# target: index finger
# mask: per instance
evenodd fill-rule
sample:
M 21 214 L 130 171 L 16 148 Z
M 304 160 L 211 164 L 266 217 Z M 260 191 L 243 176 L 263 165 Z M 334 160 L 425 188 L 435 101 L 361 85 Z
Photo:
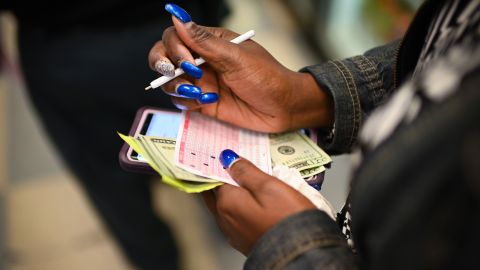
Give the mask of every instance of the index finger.
M 175 68 L 167 56 L 167 54 L 163 41 L 159 40 L 161 41 L 156 42 L 155 44 L 151 49 L 148 56 L 148 60 L 149 66 L 151 69 L 156 71 L 162 74 L 162 75 L 173 76 L 175 71 Z

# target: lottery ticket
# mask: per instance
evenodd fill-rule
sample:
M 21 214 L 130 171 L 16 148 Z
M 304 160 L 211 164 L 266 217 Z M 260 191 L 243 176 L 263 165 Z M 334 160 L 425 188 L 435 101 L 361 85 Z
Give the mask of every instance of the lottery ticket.
M 196 112 L 184 112 L 180 124 L 175 151 L 175 164 L 184 169 L 195 174 L 238 186 L 235 182 L 222 167 L 219 161 L 218 157 L 222 150 L 226 149 L 230 149 L 234 151 L 242 157 L 249 160 L 264 172 L 271 174 L 271 160 L 269 146 L 269 139 L 267 134 L 242 129 L 200 114 Z

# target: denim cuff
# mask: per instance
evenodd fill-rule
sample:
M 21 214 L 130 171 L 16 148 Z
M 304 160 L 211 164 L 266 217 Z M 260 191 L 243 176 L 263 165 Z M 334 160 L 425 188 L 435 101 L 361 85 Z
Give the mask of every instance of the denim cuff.
M 350 152 L 356 141 L 359 130 L 363 121 L 370 112 L 383 102 L 393 89 L 393 85 L 394 65 L 399 42 L 398 41 L 371 50 L 362 55 L 357 56 L 341 60 L 330 61 L 322 64 L 305 67 L 299 72 L 308 72 L 313 76 L 320 87 L 332 96 L 334 103 L 334 131 L 331 138 L 321 134 L 329 134 L 329 132 L 320 132 L 322 142 L 326 145 L 321 146 L 330 153 L 335 154 Z
M 290 262 L 310 250 L 315 249 L 331 247 L 348 247 L 345 239 L 335 222 L 323 212 L 315 209 L 316 210 L 307 210 L 289 217 L 277 224 L 265 233 L 257 242 L 251 252 L 245 264 L 244 269 L 282 269 Z
M 308 72 L 313 75 L 320 87 L 329 93 L 333 97 L 334 105 L 335 130 L 333 136 L 328 140 L 324 140 L 324 148 L 328 151 L 333 154 L 348 152 L 355 141 L 362 117 L 361 112 L 360 99 L 355 81 L 354 76 L 348 67 L 346 62 L 342 61 L 330 61 L 325 64 L 310 66 L 300 70 L 303 72 Z

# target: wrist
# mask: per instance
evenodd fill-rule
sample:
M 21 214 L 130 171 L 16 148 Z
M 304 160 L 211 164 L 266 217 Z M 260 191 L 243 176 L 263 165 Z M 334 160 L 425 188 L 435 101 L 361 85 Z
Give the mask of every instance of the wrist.
M 290 129 L 293 130 L 303 128 L 329 128 L 333 127 L 334 119 L 334 105 L 333 98 L 324 90 L 317 83 L 313 76 L 310 73 L 296 72 L 291 81 L 292 96 L 292 100 L 290 108 L 291 112 Z

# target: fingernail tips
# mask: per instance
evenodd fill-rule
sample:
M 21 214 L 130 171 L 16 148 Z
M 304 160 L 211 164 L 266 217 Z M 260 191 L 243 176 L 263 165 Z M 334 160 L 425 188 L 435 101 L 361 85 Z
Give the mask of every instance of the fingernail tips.
M 165 6 L 165 10 L 171 14 L 184 23 L 186 23 L 192 21 L 191 16 L 182 8 L 175 4 L 171 3 L 167 3 Z
M 234 151 L 229 149 L 224 149 L 220 154 L 219 159 L 224 169 L 227 169 L 231 167 L 239 158 L 239 157 Z
M 155 70 L 161 74 L 164 75 L 172 77 L 175 73 L 175 68 L 173 64 L 167 61 L 163 60 L 160 60 L 155 63 Z
M 180 65 L 183 70 L 189 75 L 197 79 L 200 79 L 203 75 L 203 71 L 199 68 L 191 63 L 186 61 L 183 61 Z
M 208 104 L 217 102 L 219 98 L 217 93 L 204 93 L 202 94 L 201 95 L 199 99 L 198 99 L 201 104 Z
M 184 84 L 182 84 L 178 86 L 176 90 L 178 94 L 187 98 L 198 99 L 200 99 L 202 95 L 202 93 L 201 88 L 198 87 L 194 85 Z

